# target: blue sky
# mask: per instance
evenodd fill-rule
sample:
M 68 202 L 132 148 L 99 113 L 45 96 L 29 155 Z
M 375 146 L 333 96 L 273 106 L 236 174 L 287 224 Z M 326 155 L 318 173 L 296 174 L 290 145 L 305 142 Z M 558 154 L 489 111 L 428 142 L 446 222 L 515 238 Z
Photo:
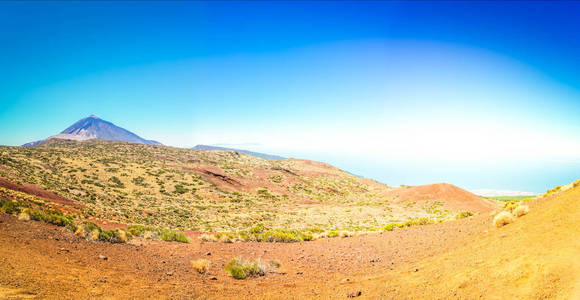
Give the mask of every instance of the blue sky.
M 563 1 L 549 2 L 425 2 L 322 2 L 122 2 L 1 2 L 0 7 L 0 144 L 16 145 L 53 135 L 82 117 L 94 114 L 145 137 L 173 146 L 188 147 L 198 144 L 230 144 L 257 151 L 324 161 L 339 167 L 392 185 L 449 182 L 468 189 L 491 188 L 538 192 L 580 178 L 580 22 L 580 3 Z

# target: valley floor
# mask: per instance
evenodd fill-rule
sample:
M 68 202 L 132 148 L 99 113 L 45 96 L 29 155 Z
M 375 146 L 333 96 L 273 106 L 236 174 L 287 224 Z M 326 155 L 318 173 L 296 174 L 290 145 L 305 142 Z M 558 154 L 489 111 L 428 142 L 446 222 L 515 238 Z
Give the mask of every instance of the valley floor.
M 450 298 L 471 299 L 580 299 L 580 196 L 580 187 L 549 199 L 545 199 L 533 206 L 529 214 L 502 228 L 492 228 L 491 216 L 487 215 L 451 222 L 346 238 L 325 239 L 300 243 L 202 243 L 196 238 L 189 244 L 136 240 L 131 244 L 113 244 L 85 241 L 56 227 L 38 222 L 25 222 L 7 214 L 0 214 L 0 298 L 173 298 L 177 299 L 256 298 L 261 299 L 284 298 L 304 299 L 317 298 L 346 298 L 350 294 L 365 299 L 446 299 Z M 238 280 L 231 278 L 223 269 L 224 263 L 236 256 L 281 260 L 282 266 L 276 272 L 263 277 Z M 212 262 L 209 274 L 200 275 L 190 266 L 190 260 L 204 258 Z

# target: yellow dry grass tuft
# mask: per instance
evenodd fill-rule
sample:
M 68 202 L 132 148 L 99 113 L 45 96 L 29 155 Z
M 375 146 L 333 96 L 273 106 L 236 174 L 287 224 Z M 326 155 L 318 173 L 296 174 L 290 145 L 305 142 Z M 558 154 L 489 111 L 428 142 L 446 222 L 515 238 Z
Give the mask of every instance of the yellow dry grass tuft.
M 21 220 L 26 221 L 30 220 L 30 215 L 26 212 L 22 212 L 18 215 L 18 219 Z
M 514 218 L 513 214 L 507 211 L 504 211 L 495 216 L 493 220 L 493 225 L 497 227 L 501 227 L 510 223 L 514 222 L 515 218 Z
M 519 217 L 520 217 L 527 214 L 529 211 L 529 207 L 526 205 L 521 205 L 516 208 L 515 208 L 513 212 L 514 216 Z
M 216 236 L 217 235 L 211 234 L 203 234 L 199 236 L 199 239 L 205 242 L 217 242 L 218 240 Z
M 211 264 L 212 263 L 208 260 L 204 259 L 198 259 L 196 260 L 192 260 L 191 263 L 192 266 L 198 273 L 203 274 L 207 273 Z

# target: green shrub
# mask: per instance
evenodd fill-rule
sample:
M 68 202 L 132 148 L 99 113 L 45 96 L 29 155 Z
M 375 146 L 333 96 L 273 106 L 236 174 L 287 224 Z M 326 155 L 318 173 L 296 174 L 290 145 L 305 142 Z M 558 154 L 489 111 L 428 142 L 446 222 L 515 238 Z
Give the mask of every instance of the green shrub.
M 313 239 L 312 233 L 308 232 L 302 232 L 298 230 L 271 230 L 264 232 L 257 237 L 257 241 L 274 242 L 292 242 L 309 241 Z
M 8 201 L 4 201 L 0 200 L 0 211 L 1 211 L 8 214 L 17 214 L 21 212 L 21 209 L 22 203 L 18 202 Z
M 405 227 L 405 224 L 403 223 L 391 223 L 382 227 L 381 229 L 387 231 L 392 231 L 396 228 L 401 228 Z
M 114 176 L 112 177 L 108 180 L 114 184 L 111 186 L 118 188 L 123 188 L 125 187 L 123 183 L 122 183 L 118 177 Z
M 182 233 L 174 231 L 167 229 L 163 229 L 159 232 L 160 234 L 160 238 L 165 241 L 175 241 L 185 243 L 189 243 L 189 239 Z
M 323 233 L 325 230 L 321 228 L 317 227 L 312 227 L 314 228 L 310 228 L 307 230 L 311 233 Z
M 512 212 L 515 208 L 519 206 L 519 203 L 515 201 L 508 201 L 504 203 L 503 207 L 505 211 L 507 211 Z
M 337 231 L 333 230 L 331 231 L 326 235 L 330 238 L 337 237 L 339 236 L 339 233 Z
M 258 224 L 252 228 L 251 228 L 249 232 L 252 234 L 257 234 L 262 233 L 265 229 L 265 227 L 262 223 Z
M 174 192 L 178 194 L 183 194 L 189 191 L 189 190 L 182 185 L 183 184 L 177 184 L 179 185 L 175 185 L 174 188 L 175 189 Z
M 92 232 L 93 230 L 102 231 L 102 230 L 99 226 L 92 222 L 88 222 L 87 220 L 87 222 L 83 222 L 80 226 L 85 232 Z
M 273 181 L 271 182 L 277 183 L 281 183 L 282 181 L 282 176 L 280 175 L 272 175 L 274 176 L 270 176 L 270 179 Z
M 152 236 L 146 237 L 146 233 L 150 233 L 154 234 L 154 236 L 158 236 L 161 240 L 168 241 L 174 241 L 188 243 L 191 241 L 182 233 L 178 232 L 167 229 L 163 229 L 155 228 L 147 226 L 139 225 L 132 225 L 127 227 L 127 231 L 130 235 L 142 237 L 151 238 Z
M 434 223 L 434 221 L 428 218 L 424 217 L 420 218 L 415 218 L 406 222 L 405 222 L 403 227 L 409 227 L 417 225 L 425 225 Z
M 101 241 L 113 243 L 124 243 L 128 241 L 129 237 L 125 231 L 117 229 L 113 229 L 115 230 L 103 230 L 99 232 L 98 239 Z
M 140 176 L 138 177 L 136 177 L 132 179 L 132 182 L 136 185 L 143 186 L 147 186 L 144 183 L 145 178 Z
M 75 227 L 73 218 L 69 216 L 65 216 L 61 213 L 57 211 L 51 210 L 44 211 L 36 209 L 27 209 L 26 212 L 30 217 L 31 220 L 41 221 L 47 223 L 59 226 L 67 226 L 67 228 L 71 228 Z
M 542 197 L 545 197 L 555 193 L 561 190 L 562 186 L 557 186 L 553 188 L 548 190 L 547 192 L 542 195 Z
M 141 225 L 130 225 L 132 226 L 128 226 L 127 230 L 131 235 L 136 236 L 143 237 L 144 233 L 149 231 L 150 232 L 155 232 L 157 231 L 155 228 Z
M 252 261 L 248 261 L 241 258 L 233 258 L 226 264 L 224 268 L 230 275 L 236 279 L 244 279 L 248 277 L 252 277 L 263 276 L 265 273 L 259 268 L 257 260 Z

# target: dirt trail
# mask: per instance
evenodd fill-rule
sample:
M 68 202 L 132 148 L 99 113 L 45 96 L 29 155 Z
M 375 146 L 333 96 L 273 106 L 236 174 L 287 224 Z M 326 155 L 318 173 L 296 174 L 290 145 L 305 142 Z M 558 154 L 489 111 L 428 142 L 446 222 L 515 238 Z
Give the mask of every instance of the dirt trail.
M 580 252 L 579 235 L 580 188 L 556 198 L 543 201 L 532 208 L 531 213 L 500 229 L 490 227 L 491 217 L 486 215 L 464 220 L 348 238 L 325 239 L 312 242 L 284 244 L 272 243 L 202 243 L 196 240 L 189 244 L 134 240 L 134 244 L 124 245 L 85 241 L 52 226 L 36 222 L 22 222 L 11 216 L 0 213 L 0 297 L 82 298 L 172 298 L 179 299 L 256 298 L 260 299 L 293 298 L 297 299 L 318 298 L 346 298 L 348 294 L 360 295 L 359 299 L 445 299 L 449 298 L 474 299 L 536 299 L 545 298 L 572 299 L 579 292 Z M 275 273 L 264 277 L 236 281 L 223 272 L 223 265 L 231 258 L 239 255 L 249 258 L 280 259 L 283 267 Z M 209 274 L 199 275 L 189 265 L 190 260 L 203 257 L 213 262 Z M 99 255 L 107 256 L 107 260 L 100 259 Z

